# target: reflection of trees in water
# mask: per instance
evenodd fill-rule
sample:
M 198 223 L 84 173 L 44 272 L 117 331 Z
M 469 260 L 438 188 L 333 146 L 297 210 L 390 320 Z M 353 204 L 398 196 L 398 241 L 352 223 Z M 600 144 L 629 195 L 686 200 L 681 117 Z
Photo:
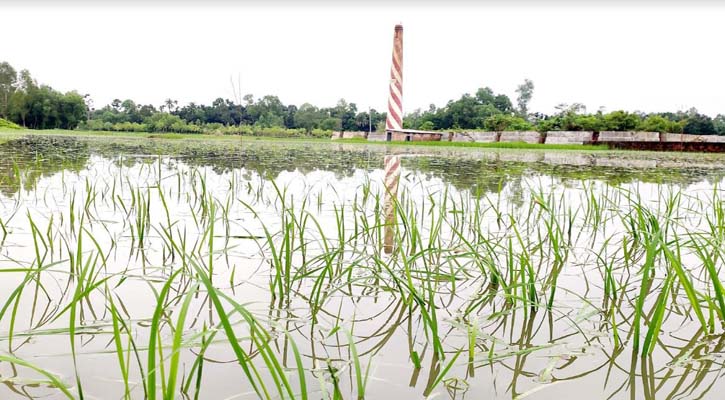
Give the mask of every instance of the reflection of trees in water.
M 0 143 L 0 192 L 7 196 L 11 196 L 19 191 L 21 184 L 28 190 L 34 189 L 40 178 L 49 176 L 64 170 L 78 172 L 86 165 L 90 154 L 88 144 L 82 141 L 64 137 L 36 136 L 38 137 L 26 137 Z
M 13 160 L 20 171 L 26 173 L 25 186 L 31 190 L 41 176 L 47 176 L 64 169 L 76 171 L 84 166 L 91 153 L 121 161 L 126 166 L 157 161 L 152 156 L 159 155 L 168 156 L 195 167 L 209 167 L 219 173 L 241 168 L 253 171 L 268 179 L 277 177 L 281 172 L 297 170 L 305 174 L 318 170 L 332 171 L 338 178 L 351 176 L 356 170 L 370 171 L 382 167 L 387 148 L 383 146 L 332 146 L 320 143 L 264 143 L 244 144 L 225 141 L 217 142 L 123 139 L 119 138 L 82 138 L 39 136 L 30 136 L 0 144 L 2 192 L 7 195 L 17 192 L 19 185 L 13 165 Z M 713 184 L 722 180 L 724 174 L 715 169 L 689 167 L 683 159 L 683 168 L 641 168 L 616 166 L 616 158 L 603 160 L 600 154 L 552 153 L 553 162 L 546 162 L 548 153 L 504 152 L 470 153 L 449 151 L 439 155 L 434 152 L 404 159 L 403 166 L 426 176 L 439 178 L 460 190 L 468 190 L 479 195 L 498 192 L 505 186 L 511 188 L 511 193 L 520 192 L 515 186 L 522 187 L 522 178 L 534 176 L 549 176 L 560 180 L 564 183 L 585 180 L 600 180 L 612 185 L 618 185 L 635 182 L 676 184 L 684 186 L 703 181 Z M 620 157 L 629 163 L 637 161 L 628 155 Z M 575 164 L 567 164 L 569 157 L 576 158 Z

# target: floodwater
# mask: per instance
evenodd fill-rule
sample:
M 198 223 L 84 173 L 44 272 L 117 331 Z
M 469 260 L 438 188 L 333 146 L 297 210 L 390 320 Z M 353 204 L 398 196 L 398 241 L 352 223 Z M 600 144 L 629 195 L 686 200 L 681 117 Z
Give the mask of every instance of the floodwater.
M 318 143 L 168 140 L 34 136 L 0 144 L 0 399 L 98 398 L 144 398 L 151 389 L 170 398 L 235 399 L 265 397 L 265 391 L 256 392 L 230 343 L 235 342 L 246 352 L 270 398 L 293 397 L 278 387 L 265 356 L 278 360 L 295 398 L 304 398 L 294 347 L 298 349 L 307 398 L 582 399 L 721 399 L 725 339 L 717 285 L 704 267 L 709 261 L 719 280 L 723 260 L 725 156 L 697 154 L 497 150 Z M 402 156 L 396 252 L 389 256 L 380 251 L 383 159 L 387 153 Z M 167 388 L 178 317 L 188 297 L 188 314 L 181 324 L 178 376 L 174 388 Z M 247 310 L 267 338 L 260 343 L 239 308 Z M 208 276 L 225 312 L 216 307 L 201 276 Z M 158 343 L 154 370 L 150 370 L 148 348 L 153 339 Z M 647 269 L 649 239 L 658 247 Z M 641 345 L 655 331 L 645 357 Z M 160 330 L 152 336 L 155 311 Z M 51 376 L 68 389 L 65 394 Z

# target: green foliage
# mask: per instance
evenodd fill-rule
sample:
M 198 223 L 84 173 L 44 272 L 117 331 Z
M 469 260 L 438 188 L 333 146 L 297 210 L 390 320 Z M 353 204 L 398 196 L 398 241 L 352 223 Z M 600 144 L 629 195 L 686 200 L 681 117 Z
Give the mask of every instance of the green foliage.
M 433 122 L 431 121 L 424 121 L 419 127 L 420 130 L 429 130 L 427 131 L 434 130 L 435 128 L 435 126 Z
M 713 120 L 713 128 L 715 129 L 715 133 L 718 135 L 725 135 L 725 115 L 721 114 L 718 114 Z
M 538 122 L 537 128 L 540 132 L 553 131 L 586 131 L 584 130 L 598 131 L 603 130 L 605 125 L 601 114 L 599 113 L 594 115 L 584 114 L 585 108 L 582 104 L 575 103 L 571 105 L 561 104 L 556 108 L 560 111 L 553 116 L 545 117 Z
M 603 119 L 601 115 L 578 115 L 572 119 L 572 123 L 577 129 L 572 130 L 595 131 L 601 131 L 604 127 L 604 123 Z
M 6 120 L 0 128 L 11 122 L 32 129 L 76 129 L 125 132 L 199 133 L 295 137 L 304 136 L 320 137 L 329 136 L 331 131 L 384 131 L 386 115 L 370 108 L 367 112 L 358 112 L 356 104 L 340 99 L 334 107 L 320 108 L 308 103 L 299 106 L 286 105 L 276 96 L 265 96 L 256 99 L 249 93 L 236 102 L 218 97 L 209 105 L 191 103 L 180 107 L 177 100 L 167 98 L 158 108 L 151 104 L 140 104 L 130 99 L 115 99 L 109 104 L 94 110 L 90 97 L 74 91 L 62 93 L 47 85 L 38 84 L 27 70 L 16 71 L 8 62 L 0 62 L 0 117 Z M 480 88 L 472 95 L 467 93 L 439 108 L 431 104 L 427 111 L 416 110 L 404 116 L 403 127 L 424 130 L 467 130 L 520 131 L 536 129 L 541 132 L 562 130 L 569 131 L 615 131 L 638 130 L 674 133 L 709 134 L 725 135 L 725 115 L 719 115 L 713 119 L 694 110 L 645 115 L 620 110 L 609 113 L 587 114 L 584 106 L 578 103 L 558 105 L 556 114 L 529 113 L 528 104 L 533 95 L 534 83 L 527 79 L 517 87 L 516 108 L 506 94 L 497 94 L 489 87 Z
M 716 134 L 716 130 L 712 120 L 710 117 L 699 113 L 694 108 L 687 114 L 689 114 L 687 118 L 683 127 L 683 132 L 687 134 L 696 134 L 707 135 Z
M 74 129 L 81 122 L 87 118 L 86 105 L 82 96 L 75 92 L 61 93 L 48 86 L 30 86 L 25 90 L 16 90 L 9 99 L 8 115 L 10 119 L 32 129 L 51 129 L 55 128 L 66 129 Z
M 10 97 L 15 91 L 15 87 L 17 80 L 17 74 L 14 68 L 8 62 L 2 62 L 0 65 L 0 117 L 7 118 L 8 116 Z
M 449 101 L 445 107 L 437 108 L 432 104 L 427 111 L 417 110 L 404 117 L 404 127 L 414 129 L 429 130 L 425 127 L 432 126 L 439 130 L 462 129 L 485 129 L 487 118 L 496 115 L 512 116 L 515 110 L 509 98 L 503 94 L 495 94 L 489 87 L 478 89 L 475 95 L 465 94 L 459 99 Z
M 336 118 L 331 117 L 324 119 L 320 124 L 320 128 L 324 130 L 331 130 L 338 131 L 342 130 L 342 120 L 339 118 Z
M 669 120 L 661 115 L 651 115 L 643 119 L 638 127 L 638 130 L 651 132 L 670 133 L 682 133 L 683 123 Z
M 308 103 L 303 103 L 299 108 L 295 114 L 294 119 L 295 125 L 300 128 L 302 128 L 309 132 L 314 129 L 319 127 L 321 121 L 325 118 L 325 114 L 321 112 L 318 108 Z
M 614 131 L 625 131 L 634 130 L 641 124 L 641 119 L 639 115 L 620 110 L 609 113 L 603 116 L 605 130 Z
M 526 78 L 523 83 L 517 87 L 516 91 L 517 95 L 517 99 L 518 111 L 519 115 L 525 119 L 529 118 L 528 117 L 528 104 L 532 97 L 534 89 L 534 85 L 532 81 Z
M 492 131 L 523 131 L 532 130 L 533 126 L 521 117 L 502 114 L 494 114 L 485 120 L 484 125 L 484 129 Z

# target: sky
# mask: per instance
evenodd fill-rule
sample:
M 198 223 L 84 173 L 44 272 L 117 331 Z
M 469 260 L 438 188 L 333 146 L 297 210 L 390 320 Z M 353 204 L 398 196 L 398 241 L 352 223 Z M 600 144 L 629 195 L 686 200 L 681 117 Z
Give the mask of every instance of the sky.
M 117 98 L 158 105 L 166 99 L 209 104 L 217 97 L 233 99 L 232 78 L 243 94 L 276 95 L 286 104 L 332 106 L 341 98 L 357 104 L 359 110 L 386 108 L 394 24 L 404 25 L 404 112 L 444 105 L 447 101 L 486 86 L 515 100 L 517 86 L 528 78 L 536 84 L 529 110 L 553 114 L 558 103 L 583 103 L 589 112 L 618 110 L 652 112 L 686 110 L 692 107 L 712 116 L 725 111 L 725 7 L 714 1 L 684 2 L 623 1 L 605 2 L 541 1 L 485 2 L 352 2 L 341 4 L 330 1 L 304 2 L 170 2 L 48 2 L 34 0 L 0 2 L 0 61 L 7 61 L 17 69 L 28 69 L 37 80 L 62 91 L 74 90 L 90 94 L 98 108 Z

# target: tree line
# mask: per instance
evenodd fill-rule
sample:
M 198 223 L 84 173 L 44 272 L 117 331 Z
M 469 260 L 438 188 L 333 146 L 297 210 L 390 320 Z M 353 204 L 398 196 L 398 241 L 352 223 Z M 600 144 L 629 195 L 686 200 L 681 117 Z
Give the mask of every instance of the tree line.
M 16 71 L 9 63 L 3 61 L 0 65 L 0 117 L 28 128 L 37 129 L 73 129 L 148 132 L 209 133 L 238 134 L 271 133 L 329 136 L 331 131 L 375 131 L 384 127 L 386 113 L 374 109 L 359 111 L 356 104 L 340 99 L 334 107 L 318 107 L 306 102 L 300 106 L 286 105 L 276 96 L 268 95 L 255 100 L 251 94 L 244 96 L 238 103 L 219 97 L 209 105 L 191 103 L 180 107 L 177 100 L 167 99 L 158 107 L 151 104 L 140 104 L 131 99 L 122 100 L 116 99 L 109 104 L 96 109 L 89 95 L 81 95 L 75 91 L 62 93 L 47 85 L 40 85 L 27 70 Z
M 1 62 L 0 67 L 0 117 L 32 129 L 46 129 L 50 128 L 73 129 L 87 119 L 87 109 L 84 97 L 74 91 L 63 93 L 55 90 L 47 85 L 39 85 L 31 76 L 29 71 L 25 70 L 18 72 L 7 62 Z
M 152 105 L 141 105 L 129 99 L 122 101 L 118 99 L 99 109 L 92 109 L 89 113 L 88 121 L 82 124 L 81 128 L 97 130 L 157 132 L 251 134 L 277 131 L 302 135 L 328 136 L 332 130 L 359 131 L 376 130 L 385 120 L 386 115 L 375 110 L 358 112 L 356 104 L 340 99 L 334 107 L 319 108 L 308 103 L 297 106 L 283 104 L 277 96 L 265 96 L 255 101 L 252 95 L 245 95 L 241 105 L 228 99 L 218 98 L 209 105 L 190 103 L 179 108 L 177 100 L 168 99 L 157 108 Z
M 358 110 L 356 104 L 340 99 L 334 107 L 319 107 L 306 103 L 299 106 L 285 104 L 276 96 L 269 95 L 256 99 L 250 93 L 235 101 L 218 97 L 210 105 L 191 103 L 180 107 L 177 100 L 167 99 L 162 105 L 141 104 L 129 99 L 116 99 L 100 108 L 95 108 L 89 95 L 82 95 L 75 91 L 62 93 L 47 85 L 39 84 L 27 70 L 16 71 L 9 63 L 3 61 L 0 65 L 0 118 L 34 129 L 75 129 L 138 132 L 210 133 L 229 134 L 278 134 L 302 136 L 329 136 L 330 131 L 384 131 L 386 112 Z M 710 134 L 725 135 L 725 115 L 720 114 L 713 118 L 700 113 L 694 108 L 686 111 L 655 113 L 629 112 L 621 110 L 606 113 L 601 110 L 590 114 L 582 104 L 560 104 L 552 115 L 530 112 L 528 105 L 534 93 L 534 83 L 526 79 L 516 90 L 515 105 L 507 95 L 498 93 L 487 87 L 480 88 L 472 95 L 467 93 L 441 107 L 431 104 L 427 111 L 416 110 L 407 114 L 403 122 L 405 128 L 425 130 L 478 130 L 501 131 L 513 130 L 570 131 L 638 130 L 677 133 Z
M 635 130 L 667 133 L 710 134 L 725 135 L 725 115 L 720 114 L 713 118 L 698 112 L 694 107 L 686 111 L 655 113 L 631 112 L 618 110 L 606 113 L 602 110 L 588 114 L 586 107 L 578 103 L 557 105 L 555 114 L 549 115 L 536 112 L 530 113 L 527 106 L 533 96 L 534 86 L 533 81 L 525 80 L 517 89 L 516 107 L 506 95 L 494 93 L 489 87 L 478 89 L 474 95 L 465 94 L 457 100 L 451 100 L 443 107 L 439 108 L 432 104 L 427 111 L 415 110 L 404 117 L 404 127 L 413 129 L 430 130 L 467 130 L 512 131 L 537 130 L 542 132 L 551 131 L 631 131 Z

